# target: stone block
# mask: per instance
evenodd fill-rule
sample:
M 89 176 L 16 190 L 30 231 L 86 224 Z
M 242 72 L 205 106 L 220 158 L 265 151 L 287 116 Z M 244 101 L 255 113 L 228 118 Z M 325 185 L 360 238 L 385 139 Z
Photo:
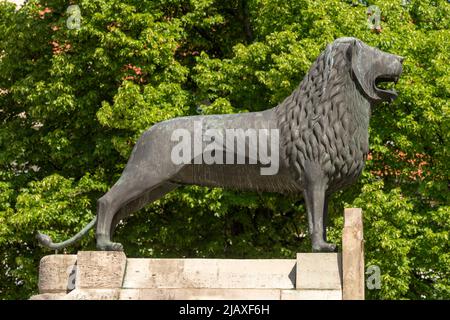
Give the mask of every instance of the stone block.
M 122 288 L 241 288 L 262 289 L 266 288 L 277 289 L 290 289 L 295 288 L 295 266 L 296 260 L 290 259 L 247 259 L 243 260 L 235 259 L 127 259 L 127 270 Z
M 119 299 L 120 293 L 120 289 L 75 289 L 68 294 L 61 298 L 61 300 L 115 300 Z
M 342 290 L 341 253 L 297 253 L 296 289 L 322 289 L 320 290 L 329 289 Z
M 200 288 L 186 288 L 170 289 L 166 288 L 164 289 L 122 289 L 120 296 L 120 300 L 280 300 L 280 289 L 222 289 Z
M 119 288 L 122 286 L 126 265 L 127 258 L 123 252 L 111 251 L 79 251 L 77 258 L 77 266 L 76 289 L 96 289 Z
M 281 290 L 281 300 L 342 300 L 342 290 L 313 290 L 306 289 L 304 290 Z
M 59 300 L 63 299 L 66 295 L 66 293 L 44 293 L 42 294 L 34 295 L 29 298 L 29 300 Z
M 71 290 L 71 284 L 69 284 L 69 276 L 74 270 L 77 259 L 77 255 L 70 255 L 58 254 L 56 255 L 49 255 L 42 258 L 40 262 L 39 271 L 39 282 L 38 280 L 39 293 L 65 293 Z
M 363 227 L 363 221 L 362 210 L 359 208 L 348 208 L 344 210 L 344 226 L 342 234 L 342 245 L 343 249 L 342 258 L 343 282 L 343 300 L 364 300 L 365 296 L 365 289 L 364 250 Z

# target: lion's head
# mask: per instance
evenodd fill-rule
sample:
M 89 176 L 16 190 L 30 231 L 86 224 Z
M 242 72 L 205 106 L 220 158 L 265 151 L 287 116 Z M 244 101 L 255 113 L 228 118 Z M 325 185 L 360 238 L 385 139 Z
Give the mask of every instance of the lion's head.
M 369 46 L 360 40 L 355 38 L 348 37 L 346 38 L 339 38 L 329 45 L 326 51 L 330 52 L 337 47 L 348 44 L 347 55 L 351 62 L 351 70 L 352 74 L 360 88 L 371 102 L 375 104 L 385 101 L 391 101 L 398 96 L 395 90 L 384 89 L 379 86 L 383 82 L 397 82 L 402 72 L 402 65 L 403 57 L 396 55 L 384 52 L 376 48 Z

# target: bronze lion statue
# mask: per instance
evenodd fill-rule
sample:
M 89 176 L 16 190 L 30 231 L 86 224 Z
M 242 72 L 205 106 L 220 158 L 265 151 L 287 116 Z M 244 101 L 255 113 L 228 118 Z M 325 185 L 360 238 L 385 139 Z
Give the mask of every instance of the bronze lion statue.
M 350 185 L 361 175 L 369 149 L 368 142 L 368 131 L 371 107 L 383 101 L 391 101 L 397 96 L 395 91 L 379 88 L 379 82 L 397 82 L 402 71 L 402 57 L 380 51 L 355 38 L 339 38 L 327 46 L 314 63 L 298 87 L 279 105 L 267 111 L 225 115 L 203 115 L 176 118 L 156 124 L 142 134 L 136 144 L 120 178 L 105 195 L 98 199 L 97 215 L 87 226 L 71 239 L 60 243 L 53 243 L 49 237 L 39 233 L 37 237 L 41 244 L 52 249 L 60 249 L 71 244 L 87 233 L 89 229 L 96 225 L 96 240 L 98 250 L 122 250 L 122 244 L 112 242 L 111 238 L 118 223 L 129 215 L 181 185 L 196 185 L 303 195 L 306 204 L 312 248 L 316 252 L 334 252 L 337 246 L 327 242 L 326 227 L 328 201 L 332 193 Z M 194 139 L 185 139 L 183 148 L 179 139 L 184 135 L 194 133 Z M 271 141 L 268 147 L 264 143 L 269 137 Z M 261 133 L 259 139 L 255 139 L 257 133 Z M 241 146 L 234 149 L 235 142 Z M 258 148 L 264 152 L 253 152 Z

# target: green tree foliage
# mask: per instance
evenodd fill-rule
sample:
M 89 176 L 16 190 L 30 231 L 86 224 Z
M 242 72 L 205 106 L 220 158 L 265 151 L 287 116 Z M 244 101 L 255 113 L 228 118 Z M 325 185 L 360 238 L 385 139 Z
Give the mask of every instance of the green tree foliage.
M 96 201 L 118 178 L 139 135 L 154 123 L 183 115 L 256 111 L 274 107 L 297 86 L 312 62 L 328 43 L 341 36 L 355 36 L 373 46 L 406 57 L 403 76 L 397 86 L 400 95 L 393 104 L 380 106 L 371 111 L 371 154 L 363 175 L 357 184 L 332 198 L 330 234 L 333 241 L 340 242 L 343 207 L 362 207 L 364 212 L 367 265 L 379 265 L 382 274 L 381 289 L 368 291 L 368 297 L 375 299 L 415 299 L 450 298 L 449 201 L 449 182 L 450 4 L 445 1 L 372 1 L 381 9 L 381 33 L 368 28 L 365 1 L 271 0 L 85 0 L 73 1 L 81 10 L 81 29 L 67 28 L 69 2 L 60 0 L 32 0 L 17 12 L 11 3 L 0 2 L 0 298 L 27 298 L 37 290 L 37 271 L 40 258 L 50 253 L 37 245 L 34 236 L 37 230 L 49 233 L 57 242 L 66 239 L 80 229 L 95 215 Z M 193 187 L 182 188 L 151 204 L 121 224 L 115 236 L 130 257 L 182 257 L 293 258 L 296 251 L 309 251 L 304 200 L 272 194 L 242 193 L 227 190 Z M 94 235 L 93 232 L 66 253 L 94 248 Z

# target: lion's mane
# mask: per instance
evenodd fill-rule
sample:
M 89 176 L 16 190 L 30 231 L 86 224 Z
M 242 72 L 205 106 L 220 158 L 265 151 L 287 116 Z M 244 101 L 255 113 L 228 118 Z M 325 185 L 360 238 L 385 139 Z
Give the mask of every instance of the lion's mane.
M 368 129 L 370 114 L 370 103 L 360 90 L 352 73 L 350 52 L 352 41 L 343 40 L 329 45 L 315 61 L 297 89 L 279 105 L 275 109 L 280 135 L 280 154 L 281 158 L 293 173 L 298 184 L 303 187 L 305 180 L 305 164 L 312 163 L 320 165 L 323 173 L 328 179 L 328 191 L 341 189 L 355 180 L 362 171 L 368 151 Z

